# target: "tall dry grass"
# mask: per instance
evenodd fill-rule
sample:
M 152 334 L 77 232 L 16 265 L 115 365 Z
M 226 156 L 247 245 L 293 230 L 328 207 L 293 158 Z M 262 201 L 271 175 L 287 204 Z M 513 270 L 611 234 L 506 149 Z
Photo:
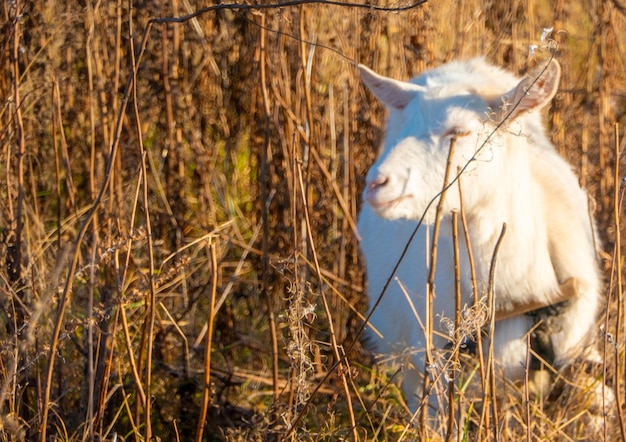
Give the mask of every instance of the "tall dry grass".
M 527 69 L 529 44 L 537 43 L 543 27 L 552 26 L 564 75 L 559 93 L 547 116 L 550 135 L 588 188 L 602 236 L 602 262 L 607 274 L 607 312 L 597 325 L 605 349 L 606 380 L 619 395 L 600 431 L 590 435 L 584 407 L 574 391 L 554 401 L 514 402 L 485 428 L 459 426 L 458 438 L 492 440 L 497 427 L 503 440 L 624 440 L 624 395 L 626 377 L 622 248 L 620 238 L 623 131 L 626 108 L 625 10 L 620 1 L 435 1 L 397 12 L 316 3 L 259 9 L 226 5 L 179 21 L 149 19 L 186 16 L 206 5 L 176 0 L 169 2 L 27 2 L 15 0 L 2 3 L 0 163 L 0 298 L 2 305 L 0 336 L 0 417 L 2 440 L 144 440 L 154 436 L 166 440 L 406 440 L 435 437 L 408 425 L 410 415 L 394 382 L 399 373 L 371 369 L 371 358 L 361 347 L 358 334 L 365 305 L 364 283 L 355 230 L 363 179 L 382 136 L 383 111 L 362 88 L 352 63 L 360 61 L 387 75 L 402 79 L 454 58 L 481 55 L 520 74 Z

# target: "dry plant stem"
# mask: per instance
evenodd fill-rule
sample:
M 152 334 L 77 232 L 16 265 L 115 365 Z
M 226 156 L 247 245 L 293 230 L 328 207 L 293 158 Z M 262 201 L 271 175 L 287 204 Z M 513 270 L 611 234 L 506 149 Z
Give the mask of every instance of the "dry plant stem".
M 529 332 L 526 336 L 526 349 L 527 347 L 525 364 L 524 393 L 524 397 L 526 417 L 526 441 L 531 442 L 531 416 L 529 383 L 530 381 L 529 376 L 530 372 L 531 354 L 531 333 Z
M 136 121 L 136 128 L 139 145 L 139 150 L 141 157 L 141 173 L 144 178 L 142 183 L 143 199 L 142 203 L 145 216 L 145 223 L 149 265 L 149 272 L 148 276 L 149 286 L 149 293 L 146 299 L 146 312 L 144 333 L 146 337 L 146 357 L 144 388 L 147 394 L 144 407 L 145 419 L 145 436 L 146 440 L 150 440 L 152 436 L 151 417 L 151 396 L 152 364 L 153 344 L 156 310 L 156 286 L 154 278 L 155 272 L 154 254 L 150 213 L 149 190 L 147 175 L 146 159 L 147 153 L 144 147 L 141 126 L 141 120 L 138 105 L 136 85 L 136 70 L 137 66 L 135 58 L 135 50 L 132 35 L 132 7 L 129 11 L 130 33 L 130 44 L 132 65 L 135 78 L 132 83 L 132 90 L 134 109 Z
M 609 124 L 606 124 L 612 119 L 611 112 L 611 105 L 608 100 L 610 87 L 608 83 L 610 70 L 608 66 L 609 61 L 607 43 L 611 30 L 610 7 L 608 2 L 599 1 L 595 3 L 597 9 L 594 18 L 594 43 L 596 47 L 596 59 L 597 67 L 594 78 L 594 87 L 600 95 L 599 109 L 595 114 L 597 118 L 596 123 L 598 129 L 598 146 L 609 146 Z M 602 148 L 599 151 L 598 163 L 600 176 L 600 193 L 605 196 L 610 202 L 609 191 L 609 186 L 612 179 L 608 165 L 610 160 L 607 157 L 611 150 Z
M 328 101 L 329 105 L 328 114 L 328 122 L 330 134 L 330 168 L 331 178 L 333 182 L 338 182 L 337 173 L 338 167 L 337 142 L 336 117 L 334 87 L 330 83 L 328 91 Z M 339 218 L 337 210 L 337 202 L 333 200 L 332 207 L 332 213 L 334 214 L 332 220 L 332 236 L 341 238 L 339 248 L 338 258 L 333 263 L 333 267 L 342 278 L 345 274 L 345 249 L 346 235 L 338 235 L 339 222 Z M 345 222 L 345 217 L 342 218 Z
M 144 359 L 151 336 L 148 336 L 150 309 L 149 300 L 144 300 L 144 308 L 145 306 L 143 325 L 138 329 L 142 332 L 138 352 L 138 371 L 141 377 L 139 380 L 145 393 L 144 402 L 135 401 L 135 418 L 136 422 L 142 422 L 142 412 L 144 413 L 143 420 L 143 427 L 148 431 L 146 427 L 146 416 L 151 415 L 145 405 L 151 406 L 150 400 L 151 396 L 149 385 L 146 381 L 146 376 L 148 376 L 147 362 L 148 358 Z M 135 217 L 137 213 L 137 209 L 145 191 L 148 178 L 145 166 L 139 166 L 140 178 L 135 203 L 133 207 Z M 134 42 L 133 38 L 134 28 L 134 23 L 132 15 L 133 10 L 131 1 L 129 1 L 128 16 L 129 30 L 128 32 L 131 56 L 131 64 L 136 65 L 134 58 Z M 136 102 L 136 73 L 132 82 L 131 91 L 133 97 L 133 101 Z M 145 162 L 145 157 L 142 156 L 140 161 Z M 139 434 L 134 435 L 137 438 Z
M 474 306 L 478 307 L 481 301 L 479 296 L 474 258 L 472 248 L 472 244 L 466 214 L 464 208 L 464 202 L 462 187 L 462 179 L 458 170 L 459 180 L 458 184 L 461 216 L 465 241 L 467 248 L 471 279 Z M 486 369 L 483 348 L 483 342 L 481 338 L 482 332 L 482 324 L 476 323 L 475 335 L 480 338 L 476 338 L 477 347 L 477 354 L 479 365 L 481 383 L 483 391 L 485 391 L 487 383 Z M 478 438 L 480 441 L 480 436 L 483 426 L 482 420 L 478 430 Z M 488 420 L 484 423 L 488 426 L 489 422 Z
M 52 100 L 55 111 L 51 112 L 52 120 L 52 135 L 54 151 L 55 165 L 55 197 L 57 201 L 61 201 L 62 194 L 60 156 L 58 147 L 59 133 L 61 133 L 61 139 L 63 131 L 58 129 L 62 126 L 60 108 L 60 94 L 58 90 L 58 79 L 55 78 L 53 82 L 52 95 Z M 58 203 L 56 213 L 56 223 L 57 227 L 55 243 L 58 251 L 62 250 L 62 228 L 63 208 Z M 59 281 L 56 274 L 50 287 L 58 287 Z
M 130 333 L 125 307 L 125 305 L 121 304 L 119 309 L 122 321 L 122 327 L 124 334 L 126 348 L 133 378 L 135 382 L 139 399 L 142 404 L 146 402 L 146 397 L 141 380 L 141 377 L 136 365 Z
M 115 43 L 115 47 L 119 49 L 115 51 L 113 83 L 113 90 L 118 91 L 119 89 L 121 60 L 122 56 L 120 48 L 122 47 L 122 31 L 123 15 L 122 4 L 123 0 L 117 0 L 116 7 L 116 20 Z M 112 109 L 118 109 L 119 94 L 112 94 L 111 101 L 112 99 Z M 115 136 L 113 132 L 114 128 L 115 127 L 111 126 L 110 140 Z
M 131 371 L 139 397 L 138 403 L 144 404 L 146 399 L 146 395 L 143 387 L 132 344 L 131 335 L 128 323 L 125 304 L 121 303 L 118 308 L 122 321 L 122 328 L 125 340 L 126 350 Z M 142 185 L 142 180 L 145 178 L 140 174 L 137 182 L 133 204 L 133 209 L 130 220 L 130 225 L 133 226 L 136 214 L 140 192 Z M 119 287 L 123 287 L 126 280 L 126 273 L 129 267 L 129 263 L 131 252 L 132 238 L 126 253 L 126 257 L 124 265 L 124 269 Z M 120 298 L 123 295 L 119 293 Z
M 21 99 L 20 92 L 19 47 L 21 2 L 17 0 L 15 4 L 15 16 L 11 18 L 12 29 L 5 34 L 6 40 L 3 49 L 11 52 L 11 63 L 9 69 L 13 77 L 13 103 L 9 108 L 13 113 L 13 118 L 2 131 L 1 135 L 9 134 L 15 136 L 17 147 L 16 157 L 17 161 L 17 202 L 15 207 L 11 204 L 12 200 L 9 196 L 6 212 L 10 220 L 10 230 L 14 229 L 14 237 L 11 245 L 7 244 L 5 261 L 8 277 L 7 285 L 11 289 L 7 291 L 10 316 L 6 325 L 6 331 L 9 332 L 11 341 L 6 352 L 11 354 L 6 376 L 2 383 L 0 394 L 0 410 L 4 416 L 5 398 L 10 395 L 8 413 L 14 413 L 26 421 L 30 420 L 29 415 L 22 416 L 23 411 L 35 406 L 26 402 L 27 397 L 20 398 L 18 391 L 20 383 L 20 379 L 18 375 L 21 371 L 24 363 L 21 350 L 23 338 L 24 314 L 25 306 L 20 298 L 22 291 L 25 287 L 22 281 L 23 214 L 24 206 L 24 163 L 26 151 Z M 7 170 L 6 179 L 8 196 L 12 194 L 10 180 L 11 175 L 9 171 L 11 162 L 10 156 L 14 149 L 10 146 L 7 150 Z M 12 99 L 7 97 L 6 105 Z
M 176 123 L 174 116 L 172 93 L 172 88 L 170 82 L 169 56 L 169 42 L 168 27 L 164 26 L 161 30 L 162 51 L 162 64 L 161 68 L 162 72 L 162 78 L 165 97 L 165 103 L 167 122 L 167 134 L 169 149 L 175 149 L 177 143 L 175 137 Z M 176 39 L 174 36 L 174 60 L 177 56 L 176 51 Z M 176 34 L 178 28 L 171 30 Z M 172 7 L 176 8 L 175 1 Z
M 489 341 L 487 362 L 488 366 L 489 389 L 484 392 L 484 398 L 483 403 L 486 404 L 488 394 L 490 395 L 493 424 L 492 424 L 494 440 L 499 441 L 500 439 L 498 422 L 497 397 L 493 340 L 495 333 L 495 283 L 497 255 L 506 231 L 506 223 L 503 223 L 501 233 L 495 245 L 489 272 L 488 298 L 488 302 L 490 314 L 489 331 Z M 488 406 L 483 406 L 483 413 L 487 410 Z
M 107 356 L 105 368 L 102 372 L 102 383 L 99 391 L 100 395 L 96 411 L 94 428 L 101 434 L 103 429 L 105 412 L 105 407 L 115 391 L 120 387 L 117 385 L 109 391 L 108 386 L 111 380 L 111 372 L 113 365 L 114 351 L 108 351 L 106 357 Z M 113 323 L 113 328 L 108 332 L 112 335 L 116 337 L 119 324 L 119 309 L 116 309 L 116 314 Z M 110 424 L 114 424 L 117 420 L 113 419 Z
M 101 431 L 103 438 L 107 438 L 111 432 L 118 422 L 119 418 L 126 407 L 125 407 L 124 403 L 122 403 L 113 414 L 111 419 L 109 425 Z M 106 401 L 110 400 L 112 394 L 120 390 L 122 397 L 122 401 L 127 403 L 128 397 L 124 395 L 122 384 L 116 384 L 115 388 L 110 391 L 106 398 Z M 128 424 L 132 426 L 132 422 Z M 115 440 L 114 437 L 110 439 Z
M 461 324 L 461 279 L 460 260 L 458 230 L 458 211 L 452 211 L 452 227 L 453 243 L 454 261 L 455 295 L 455 303 L 454 340 L 453 351 L 450 357 L 452 364 L 452 369 L 450 370 L 448 386 L 448 426 L 447 430 L 446 441 L 450 441 L 454 434 L 454 428 L 457 417 L 455 414 L 455 397 L 456 377 L 459 355 L 459 350 L 461 343 L 461 336 L 460 332 Z M 460 431 L 456 432 L 460 435 Z
M 56 354 L 58 350 L 60 331 L 63 326 L 65 314 L 70 300 L 70 296 L 73 283 L 73 276 L 77 269 L 81 246 L 86 232 L 102 202 L 103 197 L 111 181 L 111 171 L 118 151 L 121 131 L 125 113 L 136 74 L 136 70 L 129 77 L 117 118 L 115 133 L 107 160 L 103 182 L 100 187 L 98 194 L 81 225 L 74 243 L 74 254 L 70 264 L 67 278 L 59 300 L 54 328 L 50 344 L 46 379 L 42 401 L 42 408 L 40 426 L 40 442 L 46 442 L 46 438 L 49 410 L 51 406 L 50 399 L 52 383 L 52 376 L 54 371 Z M 142 39 L 134 70 L 139 66 L 139 62 L 145 50 L 152 24 L 148 23 Z
M 152 234 L 149 219 L 150 213 L 148 207 L 148 188 L 146 175 L 147 171 L 145 163 L 145 152 L 142 147 L 142 175 L 144 176 L 143 185 L 143 206 L 146 216 L 146 228 L 148 248 L 149 266 L 149 291 L 145 301 L 145 311 L 142 342 L 145 342 L 145 354 L 144 377 L 143 382 L 146 395 L 144 406 L 144 415 L 145 435 L 148 440 L 151 436 L 152 432 L 151 427 L 151 392 L 153 340 L 156 311 L 156 289 L 154 281 L 154 269 L 153 247 L 151 237 Z
M 340 353 L 332 318 L 332 313 L 329 307 L 324 290 L 318 258 L 313 240 L 306 199 L 301 167 L 299 163 L 297 164 L 298 178 L 301 195 L 303 199 L 303 206 L 310 249 L 314 260 L 317 275 L 319 279 L 319 289 L 325 312 L 327 316 L 332 350 L 335 358 L 340 364 L 338 368 L 338 372 L 342 381 L 342 385 L 346 398 L 346 403 L 352 429 L 352 437 L 355 442 L 359 440 L 353 408 L 351 400 L 349 385 L 346 376 L 350 376 L 349 367 L 342 362 L 346 359 L 347 352 Z
M 301 285 L 300 276 L 301 272 L 298 268 L 298 263 L 301 258 L 305 260 L 306 248 L 304 245 L 299 252 L 299 245 L 303 244 L 299 241 L 298 232 L 299 221 L 298 204 L 298 179 L 300 178 L 298 173 L 299 155 L 296 142 L 297 136 L 295 132 L 292 135 L 289 153 L 291 176 L 290 199 L 292 220 L 293 250 L 294 273 L 293 271 L 293 285 L 294 289 L 289 299 L 289 310 L 295 307 L 296 315 L 296 321 L 300 321 L 301 310 L 300 305 L 303 301 L 303 297 L 304 291 Z M 304 375 L 301 360 L 297 364 L 292 363 L 291 372 L 289 376 L 290 387 L 288 401 L 288 420 L 293 418 L 292 412 L 295 414 L 299 405 L 300 393 L 300 387 L 297 383 L 298 378 Z M 290 329 L 292 340 L 302 346 L 301 337 L 297 333 L 295 337 Z M 309 271 L 314 269 L 314 265 L 309 267 Z M 303 232 L 303 237 L 305 240 L 306 236 Z M 302 203 L 306 206 L 306 200 Z
M 93 315 L 94 303 L 94 293 L 95 289 L 94 284 L 96 280 L 95 274 L 96 266 L 97 234 L 96 229 L 92 227 L 92 232 L 94 235 L 94 242 L 91 253 L 90 277 L 88 294 L 87 331 L 87 335 L 88 381 L 88 393 L 87 410 L 86 415 L 87 425 L 85 429 L 84 440 L 93 440 L 94 402 L 95 389 L 94 342 L 94 319 Z M 97 226 L 95 217 L 92 226 Z
M 624 437 L 625 432 L 623 403 L 620 380 L 620 366 L 622 362 L 620 359 L 622 350 L 620 347 L 620 336 L 622 327 L 623 301 L 621 290 L 616 290 L 617 281 L 622 276 L 616 276 L 616 271 L 618 275 L 622 272 L 621 245 L 621 236 L 619 230 L 619 214 L 621 213 L 625 187 L 623 181 L 618 186 L 619 174 L 618 172 L 614 174 L 615 186 L 615 192 L 613 198 L 613 221 L 616 227 L 616 240 L 613 245 L 611 267 L 608 290 L 608 296 L 606 302 L 606 309 L 604 317 L 603 356 L 603 379 L 606 379 L 607 373 L 608 349 L 612 347 L 615 367 L 614 384 L 618 422 L 620 427 L 620 431 Z M 615 327 L 615 333 L 609 333 L 611 313 L 610 307 L 614 293 L 616 300 L 617 315 Z M 616 150 L 620 149 L 616 144 Z M 605 441 L 606 439 L 606 427 L 605 429 Z M 615 158 L 620 158 L 617 154 Z M 605 385 L 601 386 L 604 390 Z
M 315 44 L 311 45 L 310 50 L 307 57 L 307 44 L 305 38 L 305 8 L 302 4 L 299 8 L 299 26 L 301 66 L 304 85 L 303 89 L 306 109 L 306 131 L 305 150 L 303 153 L 303 163 L 306 168 L 306 179 L 304 180 L 306 187 L 306 202 L 313 201 L 312 187 L 310 186 L 312 170 L 312 163 L 310 160 L 310 153 L 317 148 L 315 140 L 316 137 L 314 119 L 311 102 L 311 76 L 313 56 L 316 48 Z
M 24 193 L 24 162 L 26 153 L 26 149 L 22 111 L 22 103 L 20 93 L 20 72 L 19 63 L 20 41 L 20 18 L 16 15 L 13 30 L 13 42 L 12 67 L 14 79 L 13 92 L 13 97 L 15 109 L 14 117 L 15 133 L 17 140 L 17 150 L 16 154 L 17 162 L 17 203 L 15 208 L 15 212 L 11 211 L 15 225 L 15 235 L 14 244 L 7 252 L 12 255 L 10 259 L 9 277 L 12 284 L 18 286 L 16 292 L 20 293 L 21 279 L 23 229 Z M 15 308 L 16 326 L 16 336 L 23 323 L 23 313 L 21 307 Z M 16 14 L 20 14 L 22 9 L 21 1 L 16 0 L 15 5 Z
M 75 196 L 76 192 L 70 168 L 70 162 L 66 137 L 63 129 L 64 125 L 62 110 L 62 97 L 59 86 L 59 79 L 55 77 L 53 88 L 53 100 L 55 104 L 55 109 L 52 113 L 53 117 L 56 117 L 56 124 L 54 128 L 55 132 L 58 132 L 58 138 L 60 142 L 61 156 L 60 164 L 62 164 L 65 170 L 65 184 L 67 188 L 64 196 L 69 199 L 71 208 L 76 209 L 76 203 Z M 58 213 L 59 219 L 58 224 L 59 238 L 61 233 L 61 222 L 60 218 L 62 214 L 61 209 L 61 205 L 59 205 Z M 54 145 L 56 150 L 57 145 L 56 141 Z M 60 250 L 61 246 L 59 241 L 58 245 Z M 59 202 L 60 200 L 60 192 L 59 194 Z
M 14 18 L 12 58 L 12 68 L 14 80 L 13 89 L 14 120 L 17 149 L 16 155 L 17 161 L 17 200 L 15 209 L 11 206 L 9 212 L 15 229 L 13 245 L 7 247 L 7 255 L 6 259 L 9 281 L 12 287 L 10 301 L 13 318 L 9 327 L 13 335 L 14 341 L 12 345 L 13 360 L 10 365 L 10 374 L 11 384 L 7 382 L 7 387 L 10 385 L 13 406 L 27 410 L 35 405 L 26 402 L 28 396 L 24 395 L 24 404 L 19 405 L 18 389 L 20 381 L 18 374 L 22 371 L 22 367 L 24 363 L 21 351 L 21 341 L 20 337 L 24 324 L 24 310 L 22 301 L 20 297 L 24 284 L 22 280 L 23 215 L 25 194 L 24 181 L 24 164 L 26 149 L 20 90 L 19 50 L 20 46 L 20 20 L 19 15 L 22 9 L 21 1 L 16 0 L 15 5 L 16 17 Z M 19 417 L 29 420 L 28 416 Z M 4 400 L 0 406 L 4 409 Z M 21 416 L 21 409 L 16 413 Z
M 93 401 L 95 390 L 94 343 L 94 331 L 93 320 L 95 269 L 96 252 L 98 245 L 98 216 L 96 212 L 91 226 L 93 241 L 91 253 L 91 262 L 88 298 L 87 315 L 87 343 L 88 373 L 88 382 L 87 425 L 85 429 L 84 437 L 91 441 L 93 438 L 93 428 L 94 406 Z M 87 7 L 88 34 L 86 44 L 86 61 L 88 74 L 89 96 L 90 144 L 90 178 L 89 182 L 92 198 L 95 198 L 97 193 L 96 186 L 96 152 L 96 122 L 95 109 L 96 105 L 93 101 L 94 93 L 93 79 L 94 75 L 92 63 L 93 57 L 92 51 L 96 12 L 93 8 L 93 6 L 90 2 Z
M 428 412 L 427 399 L 430 392 L 430 383 L 429 368 L 434 364 L 432 338 L 434 330 L 433 325 L 434 319 L 433 315 L 434 285 L 434 281 L 436 270 L 438 243 L 441 220 L 443 213 L 443 206 L 449 185 L 450 181 L 450 172 L 456 139 L 456 137 L 452 137 L 447 158 L 443 184 L 435 214 L 435 220 L 432 237 L 430 265 L 429 274 L 427 284 L 426 309 L 426 333 L 425 366 L 422 407 L 420 420 L 423 431 L 420 437 L 424 437 L 426 433 Z
M 202 406 L 198 422 L 196 441 L 201 442 L 203 437 L 204 428 L 208 409 L 211 389 L 211 382 L 210 378 L 211 368 L 211 354 L 213 339 L 213 335 L 215 311 L 215 307 L 218 279 L 218 266 L 216 253 L 214 243 L 208 246 L 209 250 L 211 267 L 212 281 L 209 315 L 207 322 L 207 334 L 205 350 L 204 379 L 204 384 Z
M 128 419 L 134 435 L 134 439 L 137 441 L 141 440 L 139 436 L 140 433 L 132 413 L 131 407 L 128 400 L 133 395 L 130 393 L 126 393 L 123 387 L 125 381 L 121 378 L 123 371 L 119 369 L 119 363 L 117 372 L 120 377 L 119 383 L 122 387 L 123 399 L 123 403 L 122 405 L 126 411 L 126 415 Z
M 356 217 L 356 197 L 351 201 L 350 197 L 354 192 L 352 183 L 355 181 L 354 176 L 355 163 L 353 155 L 354 150 L 350 142 L 350 124 L 351 118 L 350 108 L 348 105 L 349 96 L 348 87 L 348 82 L 344 82 L 342 90 L 343 106 L 343 155 L 344 163 L 343 186 L 343 199 L 352 202 L 348 207 L 349 211 L 344 218 L 342 222 L 342 232 L 348 232 L 347 226 L 351 221 L 353 224 Z M 348 235 L 342 235 L 342 244 L 341 255 L 343 260 L 340 275 L 343 280 L 346 277 L 347 255 L 346 251 L 348 242 Z
M 290 191 L 290 197 L 292 221 L 293 246 L 294 274 L 294 285 L 296 292 L 299 290 L 299 271 L 295 268 L 300 257 L 298 250 L 298 199 L 297 194 L 298 184 L 298 174 L 297 169 L 298 157 L 296 141 L 296 132 L 292 134 L 290 162 L 292 185 Z M 295 412 L 298 410 L 294 406 L 295 391 L 292 380 L 295 376 L 290 375 L 289 378 L 290 382 L 290 386 L 288 402 L 289 415 L 288 416 L 291 420 L 291 409 Z
M 619 124 L 616 123 L 614 129 L 615 140 L 614 155 L 615 160 L 614 169 L 614 215 L 615 231 L 614 260 L 617 266 L 616 271 L 617 317 L 614 341 L 615 348 L 615 365 L 617 374 L 621 365 L 624 369 L 624 381 L 626 386 L 626 359 L 622 361 L 619 360 L 619 350 L 618 346 L 621 341 L 622 322 L 624 313 L 624 304 L 622 274 L 622 254 L 621 250 L 620 217 L 623 197 L 624 195 L 624 187 L 621 183 L 619 172 L 620 147 L 619 138 Z M 626 424 L 624 414 L 624 398 L 621 389 L 622 383 L 616 375 L 615 389 L 618 417 L 622 439 L 626 442 Z M 606 336 L 605 338 L 605 347 L 606 345 Z M 604 366 L 606 371 L 606 363 Z
M 260 178 L 262 207 L 261 208 L 261 215 L 263 226 L 262 249 L 262 273 L 263 292 L 268 312 L 270 335 L 272 346 L 272 365 L 273 397 L 275 403 L 278 398 L 278 342 L 276 322 L 274 312 L 274 303 L 269 288 L 269 253 L 268 249 L 269 239 L 268 206 L 269 203 L 267 193 L 268 180 L 267 173 L 267 157 L 270 146 L 270 126 L 271 112 L 269 96 L 267 85 L 267 33 L 265 29 L 265 15 L 261 15 L 261 19 L 262 25 L 260 33 L 260 61 L 261 85 L 263 100 L 264 118 L 264 143 L 262 152 Z

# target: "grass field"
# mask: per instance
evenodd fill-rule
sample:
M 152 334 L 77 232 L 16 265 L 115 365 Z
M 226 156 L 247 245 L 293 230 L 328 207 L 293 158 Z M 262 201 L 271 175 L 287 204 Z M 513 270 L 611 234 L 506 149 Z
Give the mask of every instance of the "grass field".
M 606 310 L 597 322 L 606 368 L 598 376 L 615 390 L 617 399 L 599 425 L 590 425 L 590 409 L 565 372 L 557 400 L 510 401 L 487 423 L 456 421 L 461 430 L 452 440 L 626 440 L 626 382 L 624 269 L 621 233 L 624 126 L 626 122 L 626 4 L 621 0 L 432 1 L 401 10 L 386 10 L 354 4 L 225 5 L 200 11 L 207 4 L 193 1 L 28 2 L 14 0 L 1 3 L 0 107 L 0 432 L 3 440 L 270 440 L 438 440 L 437 436 L 412 425 L 393 370 L 376 369 L 358 334 L 366 307 L 365 284 L 355 227 L 365 175 L 381 141 L 385 112 L 359 82 L 355 61 L 403 80 L 446 61 L 480 55 L 521 75 L 527 71 L 529 44 L 538 44 L 544 27 L 554 27 L 552 47 L 564 70 L 560 91 L 546 115 L 547 131 L 588 190 L 601 235 L 602 263 L 606 276 Z M 393 9 L 410 3 L 370 3 Z M 459 392 L 459 408 L 471 411 Z

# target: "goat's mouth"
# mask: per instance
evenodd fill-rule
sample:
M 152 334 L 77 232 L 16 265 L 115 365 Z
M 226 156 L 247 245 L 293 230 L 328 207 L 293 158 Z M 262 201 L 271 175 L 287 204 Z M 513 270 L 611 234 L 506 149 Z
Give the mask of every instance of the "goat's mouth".
M 388 217 L 393 218 L 390 213 L 395 208 L 401 204 L 405 201 L 412 198 L 412 195 L 404 195 L 393 199 L 385 200 L 381 200 L 368 196 L 366 199 L 367 202 L 374 211 L 379 215 L 383 217 Z

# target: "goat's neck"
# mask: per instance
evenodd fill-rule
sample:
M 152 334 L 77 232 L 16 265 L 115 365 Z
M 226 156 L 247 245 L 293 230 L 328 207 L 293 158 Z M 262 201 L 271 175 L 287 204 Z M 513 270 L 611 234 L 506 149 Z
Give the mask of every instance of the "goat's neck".
M 507 167 L 497 168 L 490 178 L 493 182 L 481 187 L 487 190 L 472 201 L 468 201 L 464 208 L 467 216 L 468 226 L 477 275 L 484 283 L 488 280 L 490 268 L 496 246 L 500 236 L 504 234 L 497 258 L 496 291 L 505 292 L 513 296 L 534 293 L 541 297 L 558 286 L 552 265 L 548 246 L 546 229 L 542 217 L 544 203 L 541 188 L 532 178 L 528 160 L 522 154 L 522 158 L 510 158 L 509 161 L 516 161 L 515 168 Z M 498 173 L 498 170 L 515 170 L 515 173 Z M 503 233 L 505 223 L 507 228 Z

